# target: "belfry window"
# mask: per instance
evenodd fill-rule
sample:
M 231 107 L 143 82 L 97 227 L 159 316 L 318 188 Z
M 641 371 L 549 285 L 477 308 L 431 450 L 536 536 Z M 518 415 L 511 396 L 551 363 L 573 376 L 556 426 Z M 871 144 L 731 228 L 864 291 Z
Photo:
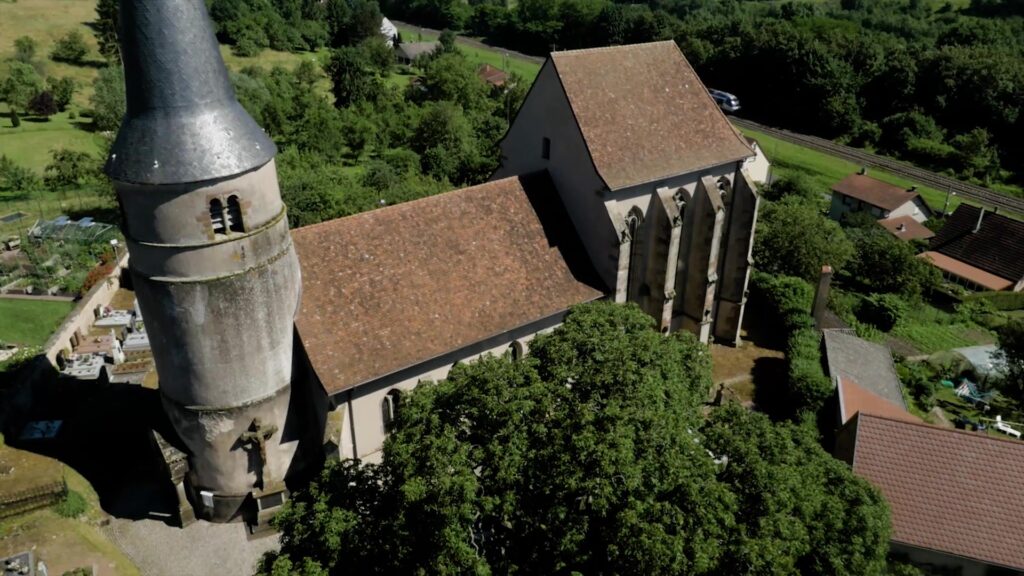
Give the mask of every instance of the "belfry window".
M 231 232 L 236 232 L 240 233 L 245 231 L 241 208 L 237 195 L 233 195 L 228 198 L 227 205 L 227 217 L 228 227 Z
M 394 428 L 398 413 L 401 397 L 401 391 L 397 389 L 392 389 L 386 395 L 381 403 L 383 427 L 385 432 L 391 432 Z
M 542 141 L 542 159 L 549 160 L 551 156 L 551 142 L 550 138 L 544 137 Z
M 219 199 L 215 198 L 210 201 L 210 217 L 213 230 L 215 234 L 223 235 L 227 235 L 227 224 L 225 220 L 225 214 L 222 203 Z

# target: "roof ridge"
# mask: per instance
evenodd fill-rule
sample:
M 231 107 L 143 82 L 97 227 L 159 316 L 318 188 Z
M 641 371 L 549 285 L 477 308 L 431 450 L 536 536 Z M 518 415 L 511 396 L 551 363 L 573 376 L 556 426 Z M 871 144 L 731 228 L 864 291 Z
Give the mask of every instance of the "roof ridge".
M 315 229 L 326 225 L 363 217 L 370 217 L 375 214 L 387 211 L 400 209 L 408 209 L 415 205 L 424 204 L 452 196 L 469 193 L 515 179 L 531 177 L 546 171 L 540 171 L 506 177 L 460 188 L 456 188 L 424 197 L 406 201 L 331 219 L 293 229 L 292 232 Z
M 669 44 L 675 45 L 675 41 L 671 39 L 663 40 L 638 43 L 612 45 L 583 48 L 569 50 L 553 51 L 550 53 L 549 58 L 559 55 L 568 55 L 603 52 L 605 51 L 624 50 L 649 47 L 658 45 Z
M 858 412 L 859 416 L 889 421 L 893 423 L 911 425 L 927 429 L 933 431 L 958 433 L 966 437 L 975 439 L 1006 443 L 1010 445 L 1014 445 L 1024 449 L 1024 441 L 1014 440 L 1007 438 L 979 434 L 976 432 L 944 427 L 922 421 L 916 422 L 906 421 L 887 416 L 883 416 L 867 413 Z

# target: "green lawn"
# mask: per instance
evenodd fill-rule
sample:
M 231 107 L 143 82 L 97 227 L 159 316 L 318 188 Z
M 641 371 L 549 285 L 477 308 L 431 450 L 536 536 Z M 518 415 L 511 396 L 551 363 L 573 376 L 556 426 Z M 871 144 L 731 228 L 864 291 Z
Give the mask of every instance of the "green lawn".
M 81 118 L 71 119 L 68 111 L 57 114 L 46 120 L 31 118 L 22 118 L 20 127 L 13 128 L 7 115 L 8 109 L 4 106 L 0 106 L 0 155 L 5 155 L 17 164 L 34 170 L 41 174 L 51 158 L 51 151 L 58 148 L 66 148 L 98 155 L 101 148 L 102 136 L 83 129 L 77 123 L 87 123 L 91 120 Z
M 532 61 L 511 55 L 497 48 L 492 49 L 480 48 L 459 41 L 458 47 L 466 56 L 468 60 L 479 65 L 486 63 L 506 71 L 516 73 L 531 83 L 535 80 L 540 70 L 541 65 Z M 437 39 L 436 35 L 420 33 L 399 27 L 403 39 L 407 42 L 432 41 Z
M 28 346 L 43 345 L 75 305 L 73 302 L 45 301 L 0 298 L 0 341 L 19 344 Z
M 756 139 L 772 164 L 772 170 L 775 175 L 783 176 L 795 172 L 804 172 L 822 192 L 827 193 L 835 183 L 860 169 L 859 165 L 837 157 L 778 139 L 759 131 L 740 128 L 743 133 Z M 871 169 L 870 175 L 881 180 L 905 187 L 916 185 L 923 198 L 935 210 L 942 210 L 947 194 L 933 188 L 917 184 L 904 178 L 876 169 Z M 958 197 L 952 197 L 949 210 L 953 210 L 962 200 Z

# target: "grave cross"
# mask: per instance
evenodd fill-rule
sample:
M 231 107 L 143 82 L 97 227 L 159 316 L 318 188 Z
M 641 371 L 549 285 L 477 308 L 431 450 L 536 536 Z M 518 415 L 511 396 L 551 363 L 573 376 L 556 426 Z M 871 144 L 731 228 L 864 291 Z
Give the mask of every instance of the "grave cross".
M 265 489 L 270 480 L 270 476 L 266 448 L 266 443 L 277 431 L 276 425 L 264 426 L 259 418 L 255 418 L 247 431 L 240 436 L 240 441 L 245 446 L 246 451 L 258 447 L 259 467 L 259 476 L 257 482 L 257 487 L 261 489 Z

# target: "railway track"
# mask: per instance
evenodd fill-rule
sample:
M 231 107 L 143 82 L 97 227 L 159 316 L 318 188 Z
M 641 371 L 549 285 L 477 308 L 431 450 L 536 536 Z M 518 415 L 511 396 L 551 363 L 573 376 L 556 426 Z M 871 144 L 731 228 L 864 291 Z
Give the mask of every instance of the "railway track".
M 996 208 L 1019 214 L 1024 214 L 1024 200 L 1010 196 L 923 169 L 898 160 L 869 153 L 859 149 L 843 145 L 821 138 L 769 127 L 759 123 L 735 117 L 729 117 L 735 126 L 759 131 L 788 142 L 840 157 L 858 164 L 887 171 L 929 186 L 941 191 L 950 192 L 990 208 Z

